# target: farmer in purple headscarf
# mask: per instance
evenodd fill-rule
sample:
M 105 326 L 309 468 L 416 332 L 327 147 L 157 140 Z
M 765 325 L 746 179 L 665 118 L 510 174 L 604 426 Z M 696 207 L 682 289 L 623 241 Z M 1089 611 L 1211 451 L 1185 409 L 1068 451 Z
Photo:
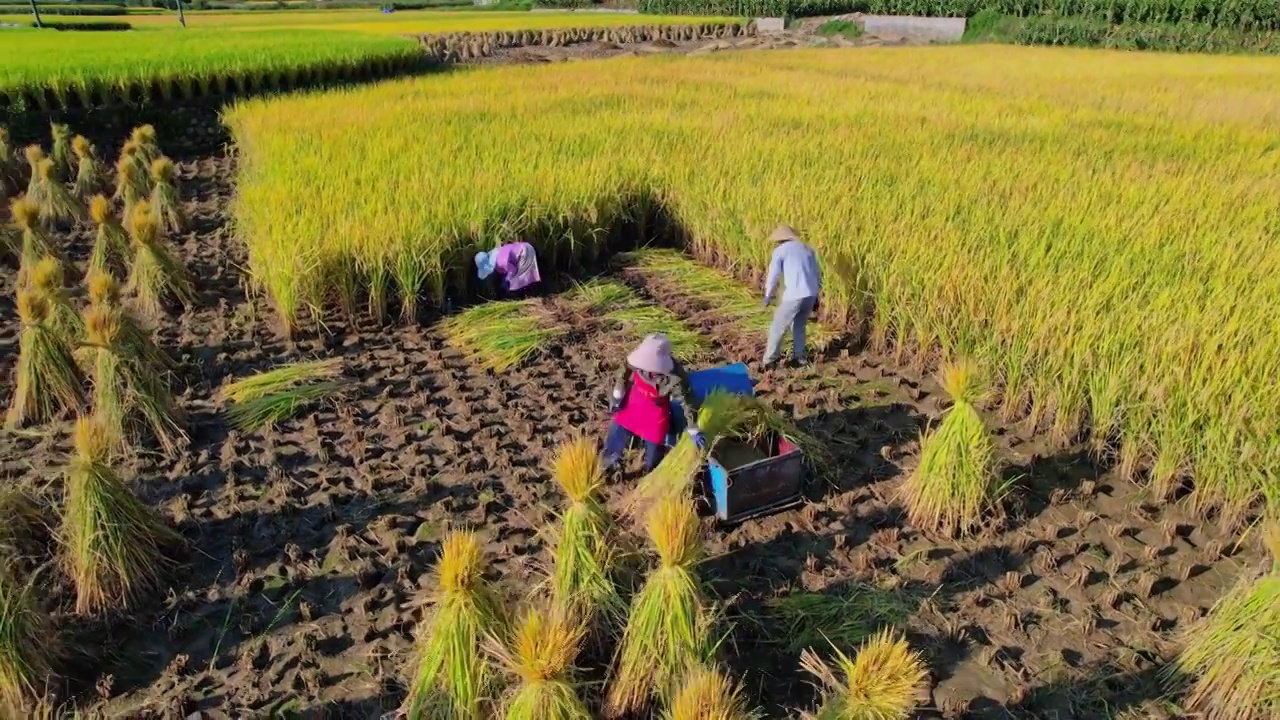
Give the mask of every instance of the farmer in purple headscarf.
M 514 294 L 540 282 L 535 248 L 527 242 L 516 242 L 502 245 L 488 252 L 480 252 L 475 256 L 478 278 L 483 281 L 496 273 L 501 279 L 500 287 L 503 294 Z

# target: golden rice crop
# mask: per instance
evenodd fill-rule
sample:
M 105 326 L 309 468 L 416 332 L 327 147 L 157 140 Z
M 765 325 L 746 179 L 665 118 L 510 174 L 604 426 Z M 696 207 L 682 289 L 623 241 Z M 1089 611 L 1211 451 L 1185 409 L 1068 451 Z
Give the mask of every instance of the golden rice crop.
M 161 231 L 168 236 L 183 231 L 186 221 L 182 209 L 178 192 L 176 164 L 170 159 L 161 155 L 150 163 L 152 185 L 151 204 L 159 220 Z
M 568 499 L 553 535 L 551 586 L 553 598 L 560 606 L 573 610 L 589 622 L 599 619 L 609 622 L 619 620 L 625 608 L 613 575 L 620 554 L 619 541 L 613 520 L 603 500 L 604 475 L 595 443 L 583 435 L 561 446 L 553 462 L 552 474 Z
M 592 716 L 584 704 L 574 677 L 574 663 L 587 634 L 586 626 L 580 622 L 573 611 L 562 607 L 548 609 L 528 608 L 512 630 L 510 639 L 505 641 L 493 636 L 485 639 L 486 650 L 518 681 L 504 704 L 506 720 L 590 720 Z
M 195 293 L 190 274 L 178 256 L 172 251 L 160 230 L 160 219 L 148 201 L 140 200 L 134 205 L 130 214 L 131 247 L 133 258 L 126 291 L 132 296 L 140 312 L 147 318 L 154 318 L 163 314 L 165 298 L 172 297 L 180 302 L 184 308 L 193 305 Z
M 750 720 L 758 715 L 747 709 L 740 686 L 719 668 L 707 666 L 695 666 L 687 671 L 677 691 L 662 716 L 663 720 Z
M 1040 399 L 1046 423 L 1059 416 L 1113 431 L 1121 450 L 1162 480 L 1194 471 L 1200 501 L 1237 512 L 1280 478 L 1280 393 L 1271 392 L 1280 328 L 1274 320 L 1280 286 L 1275 197 L 1280 196 L 1280 155 L 1272 151 L 1279 97 L 1259 90 L 1280 81 L 1280 60 L 1262 58 L 1169 56 L 1035 48 L 977 46 L 740 54 L 478 69 L 345 91 L 239 104 L 227 114 L 242 152 L 235 221 L 249 245 L 252 274 L 288 318 L 333 293 L 332 268 L 353 266 L 363 279 L 387 272 L 398 262 L 416 263 L 442 289 L 464 277 L 468 253 L 557 221 L 595 238 L 644 204 L 659 204 L 704 258 L 761 272 L 769 259 L 768 233 L 780 220 L 798 227 L 826 265 L 825 304 L 871 309 L 873 329 L 887 337 L 972 357 L 1009 391 Z M 420 150 L 419 122 L 432 117 L 432 142 Z
M 459 313 L 441 323 L 441 328 L 449 342 L 456 347 L 476 356 L 482 367 L 500 372 L 516 366 L 554 342 L 569 330 L 541 309 L 538 300 L 515 300 L 483 303 Z
M 98 194 L 93 196 L 89 203 L 89 215 L 97 229 L 89 263 L 90 267 L 102 272 L 108 272 L 113 269 L 123 269 L 128 267 L 131 256 L 129 239 L 110 202 L 104 195 Z
M 997 496 L 999 479 L 993 439 L 977 409 L 984 393 L 977 369 L 971 361 L 961 360 L 946 365 L 938 377 L 953 403 L 937 427 L 922 437 L 919 464 L 903 485 L 900 492 L 912 523 L 923 529 L 951 534 L 960 534 L 975 530 L 985 515 L 998 510 Z
M 906 640 L 897 637 L 893 631 L 885 630 L 863 644 L 855 656 L 850 658 L 837 649 L 833 649 L 833 662 L 829 663 L 810 649 L 802 654 L 801 666 L 818 680 L 823 690 L 822 704 L 816 714 L 806 716 L 812 720 L 906 720 L 918 703 L 928 675 L 925 664 L 918 654 L 911 650 Z
M 57 123 L 51 123 L 52 157 L 55 175 L 61 180 L 73 180 L 73 171 L 76 166 L 72 145 L 72 133 L 70 127 L 65 124 Z
M 72 149 L 76 157 L 75 165 L 74 190 L 76 197 L 82 201 L 87 202 L 94 196 L 106 188 L 106 180 L 95 147 L 85 137 L 78 135 L 72 141 Z
M 20 427 L 29 422 L 39 423 L 52 420 L 64 412 L 81 408 L 85 398 L 75 360 L 65 338 L 51 328 L 52 309 L 48 300 L 40 292 L 20 287 L 17 292 L 17 310 L 21 325 L 18 360 L 14 369 L 13 394 L 6 418 L 6 427 Z

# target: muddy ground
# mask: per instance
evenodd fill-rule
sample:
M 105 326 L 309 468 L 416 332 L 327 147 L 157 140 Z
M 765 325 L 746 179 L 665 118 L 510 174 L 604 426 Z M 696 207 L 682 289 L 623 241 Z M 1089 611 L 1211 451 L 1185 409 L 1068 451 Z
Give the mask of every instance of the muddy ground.
M 374 718 L 397 707 L 404 696 L 402 674 L 440 537 L 453 524 L 481 527 L 493 558 L 493 577 L 518 598 L 545 566 L 547 548 L 540 534 L 558 500 L 546 466 L 555 446 L 577 429 L 604 434 L 603 388 L 619 357 L 601 357 L 592 349 L 618 341 L 582 332 L 529 365 L 497 377 L 486 373 L 442 340 L 430 321 L 411 327 L 334 321 L 331 334 L 302 333 L 291 343 L 280 340 L 242 290 L 243 251 L 226 223 L 234 160 L 220 155 L 182 164 L 183 187 L 194 228 L 176 241 L 198 281 L 199 305 L 160 327 L 162 342 L 183 364 L 178 388 L 190 418 L 191 445 L 176 461 L 144 456 L 126 468 L 139 495 L 159 508 L 193 546 L 171 577 L 172 588 L 131 611 L 106 618 L 75 618 L 66 581 L 51 582 L 48 599 L 76 653 L 64 667 L 72 682 L 58 690 L 111 717 L 242 717 L 302 713 L 307 717 Z M 736 625 L 725 658 L 771 717 L 791 717 L 814 698 L 772 603 L 800 593 L 833 596 L 855 590 L 889 608 L 879 620 L 899 621 L 932 670 L 923 716 L 988 717 L 1174 717 L 1177 709 L 1159 698 L 1158 671 L 1176 652 L 1178 633 L 1203 614 L 1254 557 L 1253 548 L 1235 549 L 1232 536 L 1180 505 L 1157 506 L 1140 489 L 1091 462 L 1081 446 L 1055 450 L 1034 433 L 990 419 L 1017 487 L 1006 522 L 979 537 L 959 543 L 926 536 L 908 525 L 894 493 L 916 460 L 919 431 L 939 416 L 941 398 L 933 380 L 884 356 L 843 349 L 806 368 L 763 378 L 759 391 L 829 443 L 839 462 L 828 483 L 813 483 L 804 507 L 727 529 L 708 528 L 704 576 Z M 242 434 L 227 427 L 214 396 L 221 383 L 286 361 L 341 356 L 357 381 L 347 398 L 265 432 Z M 0 480 L 38 488 L 58 503 L 68 427 L 0 436 Z M 744 336 L 676 288 L 640 286 L 712 338 L 717 362 L 756 358 L 762 338 Z M 12 266 L 4 267 L 0 297 L 0 372 L 9 377 L 17 355 Z M 63 236 L 83 263 L 89 236 Z M 612 492 L 620 494 L 638 476 L 634 464 Z

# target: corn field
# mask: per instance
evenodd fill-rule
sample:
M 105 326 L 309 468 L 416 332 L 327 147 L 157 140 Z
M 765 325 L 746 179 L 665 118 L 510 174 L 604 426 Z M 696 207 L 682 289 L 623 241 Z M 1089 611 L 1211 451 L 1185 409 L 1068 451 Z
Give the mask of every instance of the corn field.
M 1280 333 L 1275 317 L 1280 288 L 1280 157 L 1274 137 L 1280 62 L 1264 59 L 1154 56 L 1028 48 L 956 47 L 667 58 L 477 70 L 279 101 L 248 101 L 227 114 L 243 155 L 235 219 L 249 247 L 252 275 L 290 327 L 308 311 L 359 287 L 436 298 L 470 272 L 469 252 L 517 237 L 534 237 L 545 257 L 598 242 L 645 203 L 659 203 L 677 219 L 694 254 L 759 272 L 771 251 L 764 239 L 780 219 L 795 223 L 819 251 L 830 276 L 824 303 L 870 321 L 873 334 L 912 347 L 937 346 L 998 370 L 1006 407 L 1067 437 L 1087 424 L 1128 470 L 1148 467 L 1158 489 L 1168 491 L 1194 470 L 1200 501 L 1238 511 L 1264 496 L 1280 508 L 1280 397 L 1276 370 Z

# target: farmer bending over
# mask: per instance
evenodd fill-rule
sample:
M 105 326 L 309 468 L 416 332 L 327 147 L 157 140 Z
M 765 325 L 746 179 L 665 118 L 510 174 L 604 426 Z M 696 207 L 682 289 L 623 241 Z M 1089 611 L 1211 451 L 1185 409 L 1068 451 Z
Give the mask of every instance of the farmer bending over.
M 783 295 L 775 311 L 768 335 L 764 363 L 767 370 L 779 362 L 781 342 L 789 326 L 792 331 L 793 361 L 798 365 L 805 365 L 805 329 L 808 318 L 818 308 L 818 296 L 821 289 L 821 275 L 815 252 L 802 242 L 794 228 L 782 224 L 771 234 L 770 241 L 775 244 L 764 290 L 764 307 L 770 304 L 780 275 L 784 285 Z
M 705 440 L 697 425 L 698 407 L 689 386 L 684 368 L 673 358 L 670 341 L 663 334 L 650 334 L 627 358 L 627 365 L 620 369 L 610 399 L 610 412 L 613 416 L 604 445 L 603 463 L 606 468 L 613 467 L 634 438 L 640 438 L 645 444 L 645 472 L 653 470 L 666 454 L 666 440 L 673 423 L 673 402 L 679 402 L 683 410 L 683 426 L 698 449 L 705 447 Z
M 540 282 L 535 248 L 526 241 L 501 245 L 493 250 L 479 253 L 475 256 L 478 277 L 483 282 L 496 273 L 501 279 L 500 291 L 502 295 L 510 295 Z

